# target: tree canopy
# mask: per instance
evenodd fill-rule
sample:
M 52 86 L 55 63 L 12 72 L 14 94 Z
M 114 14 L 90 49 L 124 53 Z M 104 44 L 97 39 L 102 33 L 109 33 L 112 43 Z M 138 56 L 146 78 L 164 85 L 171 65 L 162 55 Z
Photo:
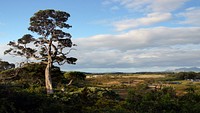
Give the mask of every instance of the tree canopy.
M 36 33 L 42 37 L 35 38 L 30 34 L 26 34 L 20 38 L 16 42 L 12 41 L 10 41 L 8 45 L 12 47 L 3 53 L 8 54 L 22 56 L 28 58 L 26 59 L 33 58 L 43 61 L 47 61 L 47 57 L 49 53 L 52 58 L 54 64 L 55 61 L 56 62 L 60 65 L 65 64 L 63 63 L 75 64 L 75 63 L 77 59 L 72 57 L 67 57 L 67 56 L 73 48 L 71 47 L 76 45 L 72 43 L 71 38 L 72 36 L 68 33 L 61 30 L 62 28 L 66 28 L 68 29 L 72 27 L 72 26 L 66 23 L 65 23 L 71 15 L 67 13 L 62 11 L 58 11 L 47 9 L 49 10 L 41 10 L 34 14 L 35 15 L 30 18 L 30 25 L 28 29 L 29 30 Z M 65 49 L 66 47 L 71 49 L 69 49 L 64 51 L 64 47 Z M 35 45 L 35 47 L 32 46 Z M 50 51 L 50 53 L 47 52 Z

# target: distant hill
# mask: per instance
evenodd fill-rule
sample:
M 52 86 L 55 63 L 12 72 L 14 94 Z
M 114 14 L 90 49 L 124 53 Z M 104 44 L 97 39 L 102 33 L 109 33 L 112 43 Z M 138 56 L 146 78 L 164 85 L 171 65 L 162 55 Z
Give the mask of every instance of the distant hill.
M 180 68 L 172 70 L 166 70 L 169 72 L 200 72 L 200 68 L 196 67 L 192 67 L 188 68 Z

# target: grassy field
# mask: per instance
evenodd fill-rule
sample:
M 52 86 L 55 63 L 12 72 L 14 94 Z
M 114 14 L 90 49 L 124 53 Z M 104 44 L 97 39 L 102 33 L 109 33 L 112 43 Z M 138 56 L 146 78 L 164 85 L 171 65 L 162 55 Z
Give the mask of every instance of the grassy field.
M 103 74 L 101 75 L 87 75 L 86 80 L 89 85 L 99 87 L 110 88 L 112 89 L 120 95 L 121 97 L 126 98 L 127 95 L 129 90 L 136 89 L 142 85 L 146 87 L 149 90 L 159 90 L 165 87 L 172 87 L 176 90 L 177 94 L 177 95 L 181 95 L 187 93 L 185 92 L 189 92 L 186 90 L 193 90 L 196 92 L 200 92 L 200 83 L 199 81 L 183 80 L 173 80 L 167 81 L 172 77 L 168 74 Z

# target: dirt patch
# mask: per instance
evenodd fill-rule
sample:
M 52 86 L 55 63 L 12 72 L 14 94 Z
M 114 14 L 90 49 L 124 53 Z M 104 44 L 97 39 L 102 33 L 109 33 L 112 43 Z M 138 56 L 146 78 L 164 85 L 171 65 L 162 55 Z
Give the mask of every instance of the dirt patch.
M 122 76 L 122 78 L 164 78 L 166 76 L 164 75 L 134 75 L 130 76 Z
M 164 78 L 166 76 L 164 75 L 142 75 L 138 76 L 138 78 Z
M 121 83 L 118 81 L 111 81 L 103 84 L 110 85 L 119 85 Z

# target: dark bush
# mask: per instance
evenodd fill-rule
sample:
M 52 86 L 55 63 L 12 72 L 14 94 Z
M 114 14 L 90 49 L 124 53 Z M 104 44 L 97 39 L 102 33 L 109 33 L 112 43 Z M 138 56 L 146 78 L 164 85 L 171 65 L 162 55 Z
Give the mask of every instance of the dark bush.
M 8 61 L 2 61 L 0 58 L 0 71 L 2 71 L 10 69 L 15 68 L 15 64 L 7 62 Z
M 71 71 L 73 72 L 68 72 L 64 73 L 64 77 L 69 80 L 73 79 L 74 80 L 85 80 L 86 76 L 85 73 L 76 71 Z
M 12 83 L 16 83 L 14 84 L 19 85 L 24 88 L 35 87 L 39 87 L 44 86 L 45 82 L 44 79 L 46 64 L 40 63 L 29 63 L 27 64 L 26 64 L 22 67 L 8 70 L 4 71 L 3 71 L 0 73 L 1 77 L 0 82 Z M 54 85 L 54 86 L 58 84 L 56 83 L 62 82 L 63 78 L 64 80 L 63 74 L 60 70 L 60 68 L 55 66 L 52 69 L 52 81 Z
M 68 82 L 70 84 L 81 87 L 84 87 L 84 83 L 85 85 L 84 81 L 86 77 L 85 73 L 81 72 L 73 71 L 72 72 L 68 72 L 64 73 L 64 77 Z
M 176 78 L 180 80 L 191 79 L 196 79 L 200 78 L 200 74 L 195 72 L 180 72 L 175 74 Z

